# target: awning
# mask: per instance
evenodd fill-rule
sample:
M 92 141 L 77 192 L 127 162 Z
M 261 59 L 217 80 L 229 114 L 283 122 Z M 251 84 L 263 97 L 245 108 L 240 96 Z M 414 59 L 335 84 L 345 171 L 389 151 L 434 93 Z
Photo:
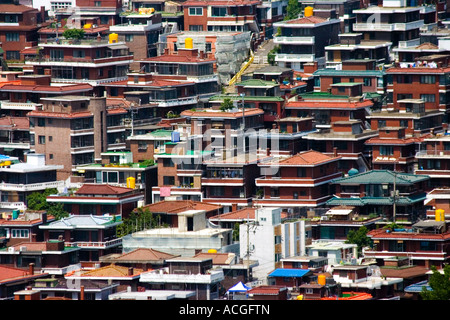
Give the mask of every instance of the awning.
M 128 49 L 128 46 L 124 45 L 109 45 L 108 48 L 113 50 Z

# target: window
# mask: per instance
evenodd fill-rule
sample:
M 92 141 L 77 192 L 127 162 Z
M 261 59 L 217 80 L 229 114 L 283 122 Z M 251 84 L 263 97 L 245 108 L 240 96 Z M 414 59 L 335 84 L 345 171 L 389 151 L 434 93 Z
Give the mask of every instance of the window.
M 393 146 L 380 146 L 380 147 L 379 151 L 380 155 L 387 155 L 385 156 L 393 155 Z
M 38 144 L 45 144 L 45 136 L 38 136 Z
M 207 52 L 211 52 L 212 50 L 212 43 L 210 42 L 206 42 L 205 47 L 205 51 Z
M 227 8 L 225 7 L 212 7 L 212 16 L 218 16 L 222 17 L 227 15 Z
M 203 25 L 189 25 L 189 31 L 203 31 Z
M 271 188 L 270 191 L 271 198 L 278 198 L 280 196 L 279 189 L 280 188 Z
M 20 52 L 18 51 L 7 51 L 6 54 L 6 59 L 9 60 L 20 60 Z
M 193 8 L 189 8 L 189 15 L 192 16 L 202 16 L 203 14 L 203 8 L 199 7 L 191 7 Z
M 38 122 L 37 123 L 38 127 L 45 127 L 45 118 L 38 118 Z
M 101 7 L 101 1 L 95 1 L 94 4 L 95 7 Z
M 372 84 L 372 78 L 365 78 L 363 79 L 364 85 L 365 86 L 371 86 Z
M 132 42 L 134 39 L 134 35 L 132 34 L 126 34 L 125 37 L 125 41 L 128 42 Z
M 175 185 L 175 177 L 173 176 L 164 176 L 163 179 L 163 185 Z
M 48 137 L 49 142 L 52 142 L 53 141 L 53 137 L 51 136 Z
M 386 120 L 378 120 L 378 127 L 379 129 L 385 127 L 386 125 Z
M 433 94 L 421 94 L 420 97 L 425 102 L 435 102 L 435 95 Z
M 424 75 L 420 76 L 420 83 L 425 84 L 432 84 L 436 83 L 436 76 L 432 75 Z
M 85 51 L 83 50 L 73 50 L 73 57 L 76 58 L 84 58 L 85 56 Z
M 223 196 L 225 193 L 224 187 L 212 187 L 208 190 L 210 190 L 210 196 Z
M 7 42 L 11 42 L 11 41 L 15 42 L 19 41 L 19 33 L 13 32 L 10 32 L 6 33 L 6 40 Z
M 145 141 L 138 141 L 138 151 L 146 151 L 147 149 L 147 142 Z
M 163 161 L 163 167 L 174 167 L 174 164 L 171 158 L 164 158 Z
M 12 229 L 11 232 L 11 237 L 14 238 L 28 238 L 29 236 L 29 230 L 25 229 Z

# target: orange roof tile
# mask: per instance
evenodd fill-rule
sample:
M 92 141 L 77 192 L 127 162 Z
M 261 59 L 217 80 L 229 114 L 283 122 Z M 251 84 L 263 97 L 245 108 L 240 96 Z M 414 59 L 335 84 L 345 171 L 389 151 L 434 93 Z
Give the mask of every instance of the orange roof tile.
M 120 262 L 129 261 L 153 261 L 170 259 L 176 257 L 176 255 L 174 255 L 156 250 L 149 248 L 151 249 L 145 248 L 139 248 L 137 249 L 132 251 L 121 255 L 115 258 L 114 257 L 114 261 Z
M 301 152 L 290 157 L 285 159 L 283 159 L 277 162 L 265 163 L 261 165 L 265 165 L 290 166 L 306 166 L 317 165 L 331 161 L 340 159 L 342 157 L 338 156 L 339 157 L 330 156 L 314 150 L 307 151 Z
M 58 118 L 67 119 L 80 118 L 84 118 L 93 116 L 92 112 L 87 111 L 83 112 L 77 112 L 67 113 L 57 112 L 37 111 L 31 111 L 26 115 L 29 117 L 37 117 Z
M 22 280 L 28 278 L 32 277 L 36 277 L 36 275 L 34 275 L 30 274 L 27 270 L 16 268 L 0 265 L 0 283 L 4 283 Z M 40 274 L 37 276 L 42 276 L 47 274 Z
M 130 192 L 134 189 L 124 187 L 114 186 L 106 184 L 84 184 L 74 193 L 82 195 L 88 194 L 107 195 L 116 195 L 125 194 Z
M 234 254 L 230 253 L 215 253 L 203 252 L 198 254 L 197 254 L 193 257 L 200 258 L 212 258 L 213 261 L 213 265 L 226 265 L 230 264 L 235 256 Z
M 245 208 L 231 212 L 226 213 L 213 216 L 208 219 L 213 220 L 245 220 L 249 219 L 250 220 L 254 220 L 255 218 L 255 213 L 257 209 L 255 208 Z
M 286 23 L 291 24 L 316 24 L 321 23 L 327 21 L 327 19 L 320 17 L 315 16 L 311 16 L 309 17 L 305 17 L 288 21 L 286 21 Z
M 143 206 L 143 209 L 149 209 L 153 213 L 161 213 L 174 214 L 182 212 L 189 210 L 204 210 L 208 212 L 214 211 L 219 209 L 223 206 L 207 203 L 194 201 L 190 200 L 186 200 L 168 201 L 164 200 L 159 202 Z
M 106 278 L 113 277 L 133 277 L 139 275 L 144 271 L 143 269 L 133 268 L 133 272 L 132 276 L 128 275 L 129 269 L 129 267 L 126 267 L 112 264 L 107 266 L 87 271 L 80 273 L 81 277 L 102 277 Z

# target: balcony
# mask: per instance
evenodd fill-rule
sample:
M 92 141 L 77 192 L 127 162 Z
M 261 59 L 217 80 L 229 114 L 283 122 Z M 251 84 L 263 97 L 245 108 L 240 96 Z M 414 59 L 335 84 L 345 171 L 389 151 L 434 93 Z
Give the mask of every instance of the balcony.
M 133 55 L 125 55 L 121 56 L 98 58 L 92 58 L 88 57 L 84 58 L 76 58 L 70 57 L 58 59 L 54 58 L 30 58 L 24 62 L 27 65 L 54 66 L 60 66 L 83 67 L 103 67 L 115 65 L 128 64 L 133 62 Z
M 196 104 L 198 103 L 198 98 L 196 97 L 181 97 L 181 98 L 165 100 L 155 100 L 151 99 L 149 103 L 157 103 L 159 108 L 160 107 L 173 107 L 185 105 Z
M 406 23 L 364 23 L 358 22 L 353 25 L 354 32 L 369 31 L 381 31 L 385 32 L 400 31 L 408 31 L 414 29 L 421 28 L 424 24 L 424 20 L 420 20 Z
M 102 79 L 74 79 L 56 78 L 52 78 L 52 82 L 57 83 L 79 84 L 89 84 L 95 87 L 96 86 L 103 85 L 103 84 L 115 82 L 120 81 L 124 81 L 128 79 L 128 77 L 126 76 L 120 76 L 122 77 L 117 77 Z
M 423 150 L 418 152 L 417 152 L 415 157 L 419 159 L 420 158 L 424 159 L 431 158 L 450 159 L 450 150 Z
M 30 102 L 23 103 L 21 102 L 1 101 L 0 100 L 0 105 L 2 110 L 18 110 L 31 111 L 38 110 L 41 106 L 42 108 L 42 104 L 41 104 Z
M 315 37 L 313 36 L 306 37 L 286 36 L 276 36 L 278 37 L 274 37 L 274 43 L 277 44 L 304 44 L 313 45 L 315 42 Z
M 328 182 L 334 179 L 340 178 L 342 176 L 340 172 L 329 175 L 317 178 L 305 177 L 291 177 L 293 178 L 287 177 L 288 178 L 282 177 L 277 177 L 265 176 L 255 179 L 255 185 L 261 187 L 267 186 L 272 187 L 312 187 L 323 184 L 324 182 Z
M 275 61 L 286 62 L 314 62 L 315 58 L 315 54 L 295 54 L 281 53 L 277 53 L 275 57 Z
M 163 269 L 150 272 L 142 273 L 140 277 L 140 282 L 155 283 L 183 283 L 210 284 L 217 283 L 223 280 L 224 276 L 223 271 L 212 271 L 207 274 L 169 274 L 163 273 Z
M 38 191 L 42 191 L 48 188 L 63 188 L 64 186 L 64 181 L 55 181 L 51 182 L 47 182 L 28 184 L 20 184 L 6 183 L 4 182 L 0 183 L 0 191 L 15 191 L 19 192 Z
M 14 140 L 10 142 L 2 141 L 0 141 L 0 148 L 4 148 L 19 149 L 29 150 L 30 148 L 30 141 L 16 141 Z
M 112 247 L 116 247 L 122 244 L 122 238 L 117 238 L 119 239 L 108 240 L 110 241 L 96 242 L 88 242 L 84 241 L 70 242 L 65 242 L 65 246 L 70 247 L 76 247 L 86 249 L 107 249 Z
M 129 33 L 142 32 L 146 32 L 152 30 L 156 30 L 162 27 L 162 23 L 155 23 L 154 25 L 152 20 L 146 20 L 146 23 L 126 23 L 110 26 L 110 32 L 115 32 L 119 33 L 124 32 Z

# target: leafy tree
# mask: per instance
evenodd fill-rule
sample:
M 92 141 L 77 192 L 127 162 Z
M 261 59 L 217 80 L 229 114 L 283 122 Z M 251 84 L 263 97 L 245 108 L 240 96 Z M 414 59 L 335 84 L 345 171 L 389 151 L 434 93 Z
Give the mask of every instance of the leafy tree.
M 229 98 L 224 98 L 224 100 L 221 104 L 220 109 L 222 111 L 226 111 L 232 109 L 234 106 L 232 100 Z
M 232 234 L 233 241 L 239 241 L 240 234 L 239 229 L 240 231 L 240 225 L 239 223 L 235 223 L 234 226 Z
M 27 196 L 27 208 L 30 210 L 43 210 L 47 211 L 47 214 L 54 216 L 58 220 L 69 215 L 68 211 L 65 211 L 62 203 L 50 203 L 46 201 L 47 196 L 53 194 L 57 194 L 58 192 L 56 188 L 50 188 L 42 192 L 33 192 Z
M 424 286 L 420 295 L 424 300 L 450 300 L 450 265 L 446 265 L 443 269 L 443 274 L 439 272 L 435 266 L 432 266 L 431 269 L 433 272 L 429 279 L 428 283 L 432 290 L 429 290 Z
M 364 225 L 357 230 L 350 230 L 348 233 L 346 243 L 350 243 L 355 244 L 357 245 L 358 253 L 361 253 L 363 248 L 367 246 L 372 247 L 373 243 L 371 238 L 367 236 L 368 230 Z
M 74 39 L 79 40 L 83 39 L 85 35 L 85 31 L 82 29 L 77 29 L 73 28 L 71 29 L 67 29 L 63 32 L 62 36 L 66 39 Z
M 159 224 L 159 216 L 154 217 L 152 213 L 150 212 L 148 208 L 144 209 L 141 207 L 133 211 L 132 211 L 129 217 L 125 219 L 123 219 L 123 223 L 117 227 L 117 236 L 120 237 L 127 235 L 140 230 L 156 228 Z
M 287 12 L 286 13 L 284 20 L 290 20 L 298 18 L 299 15 L 301 11 L 301 8 L 299 4 L 298 0 L 289 0 L 286 9 Z

